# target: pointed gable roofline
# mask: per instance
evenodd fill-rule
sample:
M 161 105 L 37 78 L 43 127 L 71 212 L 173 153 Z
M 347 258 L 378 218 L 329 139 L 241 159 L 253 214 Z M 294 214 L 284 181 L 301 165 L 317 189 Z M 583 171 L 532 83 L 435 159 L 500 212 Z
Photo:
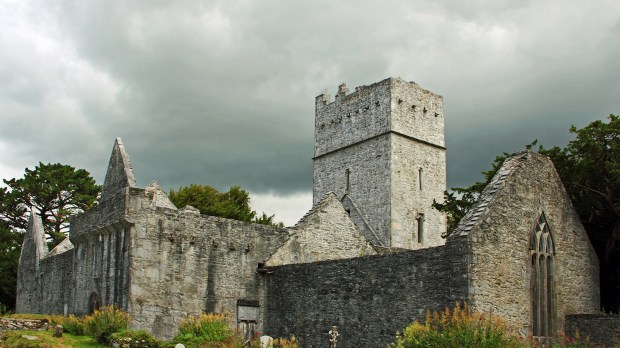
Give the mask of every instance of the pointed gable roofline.
M 41 217 L 31 209 L 27 230 L 23 241 L 22 250 L 20 257 L 33 258 L 36 263 L 38 269 L 38 261 L 45 257 L 48 252 L 48 249 L 46 241 L 45 233 L 42 222 Z
M 505 160 L 500 168 L 490 182 L 481 193 L 476 202 L 462 219 L 447 239 L 454 239 L 459 236 L 463 237 L 468 235 L 470 231 L 482 221 L 500 188 L 505 184 L 512 173 L 530 156 L 539 155 L 529 151 L 523 151 L 512 156 Z
M 323 197 L 294 227 L 290 228 L 291 233 L 285 243 L 273 253 L 264 263 L 265 267 L 279 266 L 288 264 L 305 263 L 356 257 L 363 255 L 373 255 L 377 253 L 371 242 L 358 230 L 334 192 L 328 192 Z
M 117 137 L 114 144 L 107 171 L 102 190 L 101 201 L 105 201 L 117 196 L 118 191 L 124 191 L 125 188 L 132 187 L 136 187 L 136 182 L 129 157 L 123 145 L 121 138 Z

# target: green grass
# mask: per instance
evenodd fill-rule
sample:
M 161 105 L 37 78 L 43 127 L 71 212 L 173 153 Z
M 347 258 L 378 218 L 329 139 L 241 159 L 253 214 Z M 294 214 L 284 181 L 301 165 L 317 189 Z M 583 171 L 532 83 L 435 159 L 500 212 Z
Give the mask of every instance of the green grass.
M 46 320 L 49 322 L 53 316 L 54 315 L 44 314 L 19 314 L 11 313 L 13 314 L 8 314 L 1 317 L 3 317 L 17 319 L 23 319 L 42 320 Z
M 16 330 L 16 331 L 5 331 L 5 337 L 0 343 L 0 347 L 5 348 L 49 348 L 53 347 L 66 348 L 74 347 L 81 348 L 91 348 L 108 347 L 97 342 L 92 338 L 87 336 L 76 336 L 65 332 L 61 338 L 54 338 L 51 330 L 43 331 Z M 23 337 L 23 335 L 40 337 L 36 340 L 29 340 Z

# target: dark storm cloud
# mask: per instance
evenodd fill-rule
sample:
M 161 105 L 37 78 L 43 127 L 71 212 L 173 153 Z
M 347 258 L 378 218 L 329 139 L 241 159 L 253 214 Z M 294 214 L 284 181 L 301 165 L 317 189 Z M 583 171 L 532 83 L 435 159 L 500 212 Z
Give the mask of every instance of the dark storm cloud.
M 444 96 L 449 186 L 471 184 L 499 152 L 517 150 L 536 138 L 546 145 L 567 143 L 570 124 L 582 126 L 609 113 L 619 113 L 620 75 L 619 17 L 620 5 L 615 1 L 571 2 L 480 1 L 463 3 L 448 1 L 352 1 L 215 1 L 49 2 L 36 4 L 18 1 L 0 7 L 4 30 L 0 34 L 0 117 L 0 150 L 6 151 L 0 167 L 3 176 L 17 175 L 26 165 L 32 167 L 37 161 L 69 163 L 90 170 L 101 182 L 114 137 L 121 136 L 131 156 L 140 186 L 154 178 L 167 189 L 196 182 L 223 188 L 237 183 L 255 192 L 273 192 L 280 195 L 311 191 L 311 160 L 313 148 L 314 97 L 326 90 L 333 94 L 338 84 L 346 81 L 350 88 L 392 76 L 412 80 Z

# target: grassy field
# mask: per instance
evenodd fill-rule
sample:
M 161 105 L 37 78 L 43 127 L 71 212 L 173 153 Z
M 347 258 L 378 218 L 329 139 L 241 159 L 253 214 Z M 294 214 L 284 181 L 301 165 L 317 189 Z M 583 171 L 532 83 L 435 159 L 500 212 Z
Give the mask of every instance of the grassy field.
M 52 337 L 52 330 L 42 331 L 32 331 L 21 330 L 17 331 L 6 331 L 4 334 L 4 339 L 0 343 L 0 347 L 5 348 L 38 348 L 59 347 L 63 348 L 80 347 L 89 348 L 108 347 L 95 341 L 93 338 L 85 336 L 77 336 L 66 333 L 65 332 L 61 338 Z M 29 336 L 38 337 L 38 339 L 30 340 L 23 336 Z

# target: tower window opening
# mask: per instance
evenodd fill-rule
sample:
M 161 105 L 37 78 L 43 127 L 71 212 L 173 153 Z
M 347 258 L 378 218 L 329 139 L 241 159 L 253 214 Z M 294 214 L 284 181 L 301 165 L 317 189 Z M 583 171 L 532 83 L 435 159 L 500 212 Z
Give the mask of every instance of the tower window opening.
M 347 169 L 345 171 L 345 192 L 348 193 L 350 192 L 350 171 L 351 170 Z
M 421 191 L 423 188 L 423 169 L 421 168 L 420 167 L 418 171 L 419 173 L 418 178 L 419 190 Z
M 422 213 L 420 213 L 417 218 L 417 240 L 418 244 L 422 244 L 424 241 L 424 214 Z

